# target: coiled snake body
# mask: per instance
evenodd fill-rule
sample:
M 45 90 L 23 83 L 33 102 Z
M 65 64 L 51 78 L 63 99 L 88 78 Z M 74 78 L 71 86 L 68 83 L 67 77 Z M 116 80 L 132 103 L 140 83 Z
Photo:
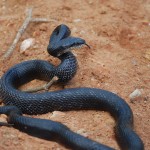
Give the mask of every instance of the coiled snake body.
M 116 135 L 118 139 L 122 149 L 135 150 L 143 150 L 144 148 L 142 140 L 139 137 L 133 130 L 133 116 L 132 111 L 126 102 L 121 98 L 115 94 L 108 91 L 103 90 L 94 88 L 78 88 L 66 89 L 58 91 L 38 93 L 29 93 L 18 90 L 18 87 L 36 78 L 37 79 L 49 81 L 55 76 L 58 77 L 60 82 L 66 82 L 70 80 L 75 74 L 77 69 L 77 62 L 75 57 L 70 51 L 70 49 L 83 45 L 87 45 L 83 39 L 79 38 L 71 37 L 69 28 L 65 25 L 61 25 L 56 27 L 51 36 L 50 41 L 48 47 L 48 52 L 55 57 L 58 57 L 61 61 L 60 65 L 56 67 L 49 63 L 45 61 L 40 60 L 36 60 L 26 61 L 16 65 L 9 70 L 4 74 L 0 80 L 0 95 L 3 100 L 4 104 L 9 106 L 4 106 L 0 107 L 0 114 L 4 114 L 8 115 L 8 123 L 17 128 L 31 135 L 50 140 L 58 141 L 63 144 L 73 149 L 101 150 L 109 150 L 113 149 L 109 147 L 91 140 L 73 132 L 65 126 L 59 123 L 48 120 L 42 119 L 38 119 L 22 116 L 22 113 L 29 114 L 40 114 L 45 113 L 56 110 L 64 111 L 75 110 L 91 109 L 100 110 L 104 110 L 108 111 L 115 117 L 117 122 L 115 129 Z

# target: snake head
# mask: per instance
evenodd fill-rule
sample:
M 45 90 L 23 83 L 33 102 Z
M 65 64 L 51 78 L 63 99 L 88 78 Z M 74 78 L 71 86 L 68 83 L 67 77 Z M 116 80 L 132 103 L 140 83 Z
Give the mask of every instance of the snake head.
M 80 38 L 70 36 L 71 32 L 69 28 L 65 25 L 61 24 L 63 25 L 60 25 L 54 29 L 53 33 L 51 35 L 49 43 L 47 50 L 49 54 L 55 57 L 58 57 L 67 52 L 73 49 L 79 48 L 83 46 L 83 45 L 87 45 L 88 47 L 90 46 L 86 44 L 85 40 Z
M 69 27 L 63 24 L 62 24 L 58 26 L 57 26 L 52 33 L 50 37 L 50 39 L 49 43 L 56 43 L 54 42 L 59 41 L 70 36 L 71 32 L 69 28 L 67 28 Z

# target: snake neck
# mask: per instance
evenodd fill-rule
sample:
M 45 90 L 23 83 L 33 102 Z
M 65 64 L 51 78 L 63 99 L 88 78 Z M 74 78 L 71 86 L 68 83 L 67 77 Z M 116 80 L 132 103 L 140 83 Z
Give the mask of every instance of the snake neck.
M 65 53 L 58 57 L 61 61 L 61 62 L 56 68 L 55 72 L 55 76 L 57 76 L 58 77 L 60 82 L 66 82 L 72 79 L 76 73 L 77 69 L 77 60 L 73 54 L 74 53 L 68 52 Z

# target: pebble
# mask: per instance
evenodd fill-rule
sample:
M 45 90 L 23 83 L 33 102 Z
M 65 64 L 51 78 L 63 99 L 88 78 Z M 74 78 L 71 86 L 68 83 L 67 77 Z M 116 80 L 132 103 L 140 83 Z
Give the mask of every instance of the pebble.
M 150 49 L 148 49 L 145 53 L 144 58 L 150 61 Z
M 84 129 L 81 129 L 77 131 L 77 133 L 85 137 L 88 137 L 88 135 Z
M 76 33 L 77 32 L 77 28 L 75 27 L 72 29 L 72 33 Z
M 72 21 L 76 23 L 81 21 L 81 19 L 75 19 Z
M 47 27 L 45 24 L 42 24 L 39 29 L 41 30 L 39 31 L 47 31 L 48 28 Z
M 35 44 L 35 39 L 33 38 L 30 38 L 26 39 L 21 43 L 20 50 L 21 53 L 25 52 L 27 49 Z
M 51 116 L 49 117 L 51 118 L 55 118 L 64 117 L 65 115 L 65 113 L 60 111 L 53 111 Z
M 7 118 L 8 117 L 4 114 L 1 114 L 0 117 L 0 122 L 6 122 Z
M 130 99 L 132 100 L 141 96 L 142 94 L 141 90 L 139 89 L 137 89 L 133 91 L 129 96 Z

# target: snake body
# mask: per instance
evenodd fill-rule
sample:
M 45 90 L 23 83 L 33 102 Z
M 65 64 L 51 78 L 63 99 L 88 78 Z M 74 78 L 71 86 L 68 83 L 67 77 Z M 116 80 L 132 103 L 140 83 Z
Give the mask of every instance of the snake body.
M 67 26 L 63 24 L 55 28 L 50 38 L 48 49 L 49 54 L 60 59 L 61 63 L 56 67 L 48 62 L 41 60 L 36 60 L 26 61 L 16 65 L 9 70 L 4 74 L 0 80 L 0 95 L 3 101 L 6 106 L 0 107 L 0 114 L 5 114 L 9 116 L 8 122 L 18 129 L 34 136 L 50 140 L 58 141 L 63 144 L 73 149 L 102 150 L 110 150 L 114 149 L 104 145 L 91 140 L 73 132 L 69 128 L 65 126 L 60 123 L 48 120 L 42 119 L 38 119 L 22 116 L 22 113 L 29 114 L 41 114 L 57 110 L 61 111 L 78 110 L 92 110 L 90 109 L 98 110 L 102 110 L 109 111 L 116 119 L 116 123 L 115 130 L 121 149 L 136 150 L 143 150 L 144 146 L 142 141 L 138 135 L 133 131 L 133 115 L 132 111 L 127 103 L 121 98 L 117 95 L 105 90 L 93 88 L 73 88 L 56 91 L 39 93 L 29 93 L 18 90 L 18 87 L 34 79 L 38 79 L 48 81 L 52 79 L 55 75 L 59 78 L 59 82 L 66 82 L 70 80 L 75 74 L 77 70 L 77 62 L 76 58 L 70 51 L 70 49 L 83 45 L 87 45 L 83 39 L 70 36 L 70 30 Z

